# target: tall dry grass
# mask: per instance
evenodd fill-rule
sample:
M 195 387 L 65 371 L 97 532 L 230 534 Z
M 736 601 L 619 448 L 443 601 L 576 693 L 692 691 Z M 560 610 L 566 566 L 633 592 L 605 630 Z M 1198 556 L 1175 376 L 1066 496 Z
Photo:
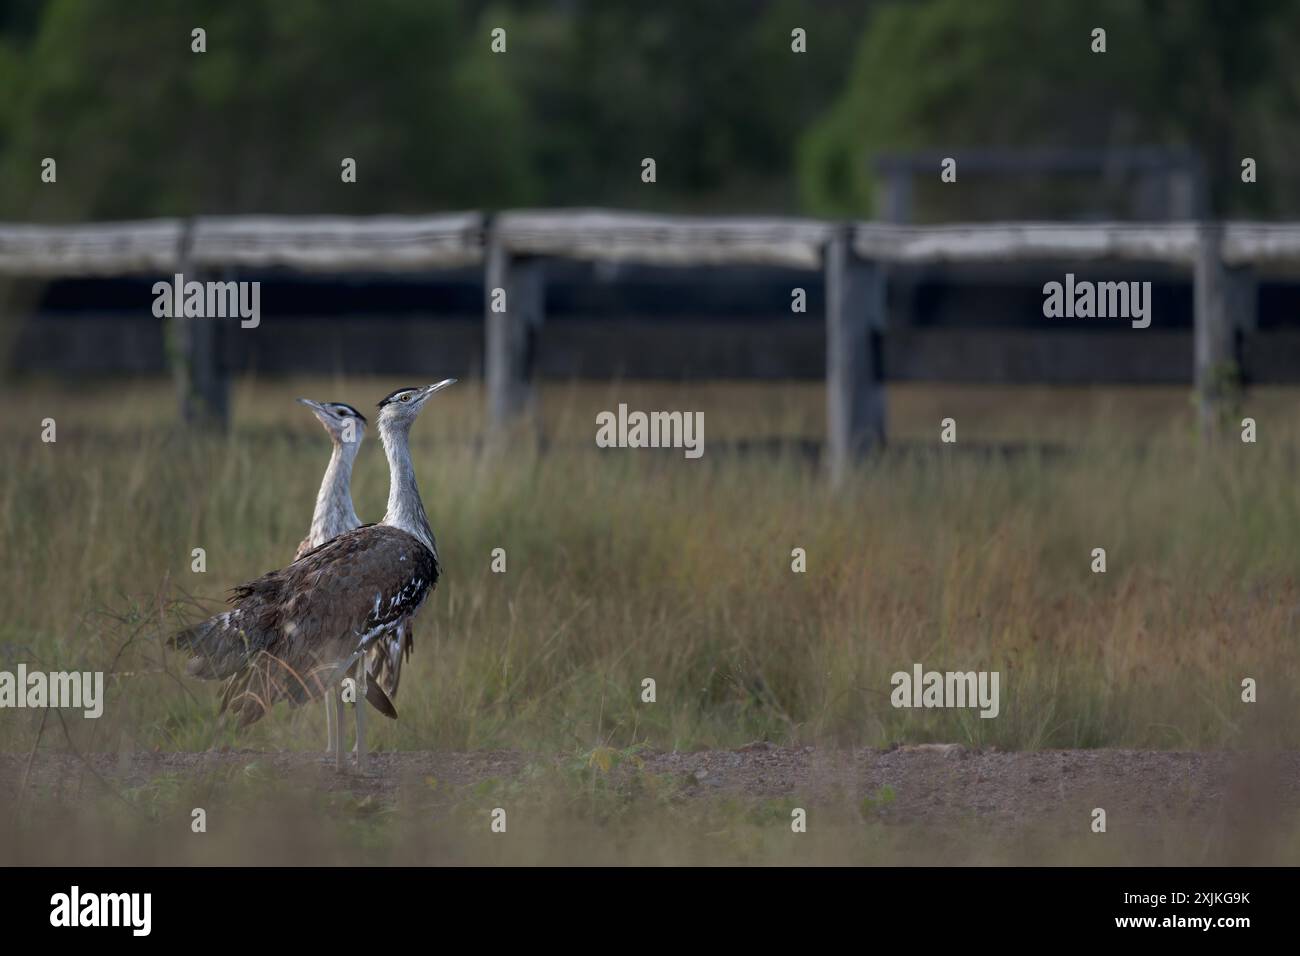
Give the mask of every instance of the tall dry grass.
M 480 388 L 466 382 L 438 396 L 413 429 L 415 463 L 446 571 L 416 626 L 416 653 L 402 682 L 398 723 L 371 721 L 375 744 L 388 748 L 514 748 L 549 751 L 642 743 L 655 748 L 730 746 L 758 740 L 876 745 L 939 740 L 1005 747 L 1297 747 L 1297 642 L 1300 494 L 1294 474 L 1300 431 L 1289 391 L 1250 394 L 1245 407 L 1260 423 L 1257 445 L 1231 439 L 1210 450 L 1195 441 L 1186 393 L 1176 390 L 892 389 L 893 447 L 832 495 L 804 446 L 821 438 L 822 392 L 818 385 L 568 385 L 543 390 L 544 443 L 522 434 L 498 455 L 483 453 Z M 103 719 L 69 719 L 77 747 L 195 749 L 237 739 L 214 723 L 215 688 L 178 677 L 182 661 L 162 650 L 159 638 L 203 603 L 214 608 L 228 587 L 288 561 L 305 532 L 329 447 L 323 432 L 293 396 L 349 401 L 364 410 L 400 382 L 343 379 L 239 385 L 230 435 L 204 438 L 178 429 L 170 386 L 154 382 L 73 386 L 34 382 L 6 388 L 0 434 L 9 459 L 0 471 L 0 665 L 111 670 Z M 634 408 L 703 409 L 707 453 L 697 462 L 671 451 L 596 450 L 594 414 L 623 400 Z M 972 711 L 891 709 L 889 675 L 916 662 L 934 669 L 1001 671 L 1001 716 L 982 721 Z M 278 711 L 237 738 L 243 747 L 323 748 L 320 711 Z M 373 429 L 358 463 L 353 494 L 364 521 L 381 516 L 388 480 Z M 37 714 L 0 713 L 0 749 L 22 752 L 33 744 Z M 939 445 L 939 419 L 957 418 L 959 444 Z M 1259 704 L 1239 701 L 1243 677 L 1259 681 Z M 807 549 L 808 573 L 791 573 L 793 547 Z M 1108 573 L 1089 571 L 1094 547 L 1107 549 Z M 191 548 L 206 549 L 207 573 L 191 573 Z M 57 443 L 40 442 L 42 418 L 57 420 Z M 508 573 L 490 572 L 491 551 L 506 549 Z M 656 681 L 657 703 L 641 703 L 643 678 Z

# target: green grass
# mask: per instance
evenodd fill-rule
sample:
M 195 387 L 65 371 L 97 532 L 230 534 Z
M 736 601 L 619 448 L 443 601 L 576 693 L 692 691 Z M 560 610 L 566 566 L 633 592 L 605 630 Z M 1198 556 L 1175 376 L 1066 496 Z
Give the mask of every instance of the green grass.
M 821 437 L 820 386 L 553 386 L 543 393 L 546 451 L 524 435 L 496 456 L 481 452 L 481 391 L 467 382 L 437 397 L 413 429 L 415 463 L 446 571 L 416 625 L 416 653 L 400 687 L 398 722 L 372 721 L 374 743 L 384 748 L 513 748 L 545 752 L 737 746 L 752 741 L 865 745 L 942 740 L 1015 749 L 1057 747 L 1215 748 L 1297 746 L 1300 486 L 1293 475 L 1300 440 L 1290 392 L 1247 395 L 1245 412 L 1259 418 L 1260 442 L 1204 448 L 1194 439 L 1185 391 L 894 389 L 890 397 L 895 446 L 834 495 L 793 441 Z M 304 534 L 329 449 L 323 432 L 292 396 L 346 400 L 365 410 L 400 381 L 340 380 L 240 385 L 228 437 L 199 437 L 179 429 L 166 383 L 8 386 L 0 435 L 12 457 L 0 471 L 1 660 L 49 669 L 110 670 L 104 718 L 68 720 L 78 748 L 200 749 L 224 741 L 254 748 L 319 749 L 325 733 L 319 708 L 281 709 L 238 737 L 214 725 L 216 688 L 179 677 L 183 662 L 159 643 L 180 620 L 216 606 L 229 586 L 286 563 Z M 634 408 L 703 409 L 707 453 L 697 462 L 671 451 L 597 451 L 594 412 L 622 401 Z M 929 668 L 1002 672 L 1002 716 L 982 721 L 971 712 L 893 710 L 889 676 L 917 661 Z M 356 466 L 355 499 L 363 521 L 380 517 L 388 480 L 373 432 Z M 0 723 L 0 749 L 25 752 L 35 739 L 37 715 L 10 711 Z M 735 454 L 728 441 L 790 439 L 775 450 Z M 958 419 L 958 446 L 938 444 L 940 418 Z M 1259 704 L 1242 704 L 1239 684 L 1247 675 L 1259 681 Z M 1108 573 L 1090 573 L 1090 550 L 1107 548 Z M 791 548 L 807 549 L 808 573 L 791 573 Z M 41 444 L 40 421 L 56 418 L 58 442 Z M 1006 441 L 1029 446 L 1007 456 L 979 450 Z M 508 573 L 490 572 L 495 547 L 507 549 Z M 206 549 L 207 573 L 190 572 L 193 547 Z M 656 680 L 657 702 L 641 702 L 643 678 Z M 47 729 L 44 746 L 62 746 L 61 734 Z

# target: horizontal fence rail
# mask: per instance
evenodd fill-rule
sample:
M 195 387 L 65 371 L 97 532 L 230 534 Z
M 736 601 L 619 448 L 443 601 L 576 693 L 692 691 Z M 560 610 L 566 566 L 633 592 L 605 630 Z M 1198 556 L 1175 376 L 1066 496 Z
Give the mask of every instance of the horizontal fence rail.
M 1261 270 L 1276 269 L 1292 272 L 1300 270 L 1300 223 L 1260 223 L 1239 222 L 1225 224 L 1223 228 L 1222 253 L 1225 264 L 1232 266 L 1250 266 Z
M 1154 262 L 1188 266 L 1194 262 L 1200 228 L 1194 224 L 1022 223 L 928 226 L 891 225 L 868 223 L 853 228 L 853 248 L 856 255 L 864 259 L 893 263 L 920 264 L 970 262 L 1053 260 L 1079 261 L 1118 260 Z
M 1237 363 L 1237 332 L 1253 324 L 1257 277 L 1268 272 L 1300 274 L 1300 223 L 1211 222 L 1099 223 L 1014 222 L 923 226 L 875 222 L 840 223 L 796 218 L 692 217 L 599 210 L 543 210 L 413 216 L 345 217 L 220 217 L 49 226 L 0 224 L 0 274 L 47 279 L 184 273 L 187 278 L 229 277 L 240 269 L 281 269 L 305 272 L 416 272 L 482 266 L 485 278 L 484 349 L 489 419 L 498 434 L 531 410 L 533 366 L 545 317 L 545 259 L 557 258 L 670 267 L 747 265 L 822 271 L 825 277 L 828 456 L 832 475 L 843 476 L 854 459 L 885 439 L 886 406 L 881 370 L 889 333 L 885 293 L 893 266 L 1038 262 L 1079 263 L 1117 262 L 1159 264 L 1192 274 L 1194 295 L 1193 371 L 1204 422 L 1211 423 L 1225 370 Z M 176 373 L 187 418 L 208 413 L 224 420 L 226 383 L 208 323 L 176 318 Z
M 70 278 L 92 276 L 119 276 L 146 273 L 162 273 L 174 270 L 181 260 L 184 231 L 183 220 L 151 220 L 153 221 L 44 226 L 0 224 L 0 275 L 28 276 L 46 278 Z
M 834 229 L 830 223 L 803 219 L 759 218 L 706 218 L 646 215 L 594 210 L 562 211 L 511 212 L 500 215 L 492 226 L 503 248 L 512 255 L 565 257 L 596 261 L 624 261 L 663 266 L 692 266 L 753 264 L 812 269 L 821 268 L 824 246 Z
M 0 274 L 60 278 L 143 274 L 172 270 L 185 259 L 201 268 L 280 267 L 305 271 L 399 271 L 463 267 L 482 263 L 487 233 L 493 232 L 509 254 L 676 266 L 756 264 L 809 269 L 823 268 L 826 246 L 841 224 L 807 219 L 673 217 L 612 211 L 503 212 L 491 220 L 477 213 L 425 216 L 339 217 L 213 217 L 70 225 L 0 224 Z M 1213 223 L 989 223 L 919 226 L 867 222 L 848 224 L 855 256 L 890 263 L 923 263 L 1043 260 L 1130 260 L 1192 266 L 1199 235 Z M 1225 264 L 1300 269 L 1300 223 L 1219 223 Z
M 477 265 L 482 261 L 483 218 L 477 212 L 452 215 L 421 217 L 388 216 L 359 218 L 339 217 L 201 217 L 194 221 L 189 252 L 190 263 L 196 268 L 216 270 L 244 267 L 262 268 L 279 267 L 307 272 L 356 271 L 414 271 L 443 269 Z

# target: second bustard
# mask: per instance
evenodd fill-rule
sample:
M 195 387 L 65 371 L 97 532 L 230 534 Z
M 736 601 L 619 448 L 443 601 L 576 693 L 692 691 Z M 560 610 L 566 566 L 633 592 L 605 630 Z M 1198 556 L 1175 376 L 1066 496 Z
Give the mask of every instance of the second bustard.
M 435 541 L 417 487 L 409 449 L 409 429 L 429 397 L 455 380 L 446 380 L 433 385 L 396 390 L 379 403 L 378 427 L 390 468 L 388 508 L 382 522 L 353 529 L 310 551 L 292 564 L 232 589 L 231 608 L 173 636 L 168 643 L 191 652 L 187 670 L 194 678 L 227 680 L 221 707 L 238 718 L 241 727 L 260 719 L 279 699 L 299 703 L 319 697 L 372 649 L 390 638 L 418 612 L 441 574 Z M 364 707 L 357 707 L 357 763 L 365 769 Z M 364 696 L 367 668 L 358 667 L 358 697 Z
M 332 453 L 319 489 L 308 535 L 300 544 L 294 556 L 296 561 L 315 548 L 363 524 L 355 511 L 351 491 L 351 479 L 353 464 L 364 438 L 367 419 L 351 405 L 339 402 L 319 402 L 299 397 L 298 402 L 311 410 L 331 437 Z M 396 718 L 396 712 L 391 701 L 396 695 L 402 662 L 409 659 L 413 646 L 413 632 L 409 620 L 400 623 L 393 635 L 370 650 L 366 664 L 368 676 L 365 686 L 369 702 L 385 716 Z M 342 701 L 338 687 L 326 689 L 325 700 L 327 724 L 327 753 L 335 753 L 337 765 L 342 763 Z
M 307 537 L 300 543 L 294 556 L 295 561 L 313 549 L 362 524 L 356 513 L 351 494 L 351 477 L 353 465 L 365 435 L 366 419 L 352 406 L 339 402 L 318 402 L 299 397 L 298 402 L 311 410 L 330 436 L 332 448 L 331 455 L 319 489 Z M 326 689 L 325 700 L 327 728 L 327 753 L 335 753 L 337 766 L 342 764 L 342 702 L 338 688 L 331 687 Z

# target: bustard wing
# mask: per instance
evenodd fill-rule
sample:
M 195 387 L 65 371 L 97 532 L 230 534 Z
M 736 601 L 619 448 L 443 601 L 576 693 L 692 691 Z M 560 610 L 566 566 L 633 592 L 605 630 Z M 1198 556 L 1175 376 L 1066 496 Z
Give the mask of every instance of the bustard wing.
M 287 699 L 297 703 L 316 697 L 376 640 L 404 619 L 414 615 L 436 583 L 440 572 L 436 555 L 414 536 L 386 525 L 367 525 L 346 533 L 311 550 L 290 565 L 232 589 L 232 611 L 214 617 L 172 639 L 175 646 L 188 648 L 194 653 L 189 670 L 194 676 L 230 679 L 222 694 L 222 707 L 238 717 L 241 727 L 258 719 L 278 700 Z

